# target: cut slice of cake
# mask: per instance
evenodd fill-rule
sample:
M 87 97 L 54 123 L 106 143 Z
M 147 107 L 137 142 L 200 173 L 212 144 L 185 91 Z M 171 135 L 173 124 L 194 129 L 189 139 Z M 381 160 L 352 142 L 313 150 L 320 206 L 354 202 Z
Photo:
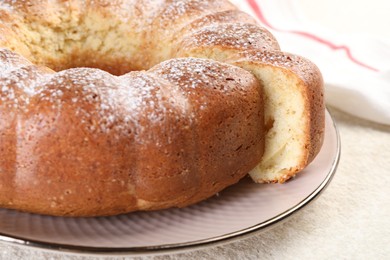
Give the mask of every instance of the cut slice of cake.
M 275 182 L 282 183 L 294 176 L 311 162 L 319 152 L 323 142 L 325 118 L 325 111 L 323 87 L 323 82 L 321 74 L 317 67 L 311 62 L 299 56 L 281 52 L 258 52 L 254 51 L 241 53 L 228 62 L 252 72 L 263 85 L 265 97 L 265 122 L 267 130 L 265 141 L 265 152 L 261 162 L 249 173 L 253 180 L 260 183 Z

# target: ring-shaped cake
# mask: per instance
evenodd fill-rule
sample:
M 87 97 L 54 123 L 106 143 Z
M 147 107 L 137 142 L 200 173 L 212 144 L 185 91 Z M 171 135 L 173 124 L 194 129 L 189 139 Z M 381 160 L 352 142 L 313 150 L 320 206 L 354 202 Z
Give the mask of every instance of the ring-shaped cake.
M 174 207 L 183 207 L 205 199 L 240 180 L 248 173 L 256 182 L 285 182 L 313 160 L 322 145 L 324 126 L 323 78 L 316 66 L 302 57 L 281 52 L 275 38 L 252 18 L 225 0 L 204 1 L 200 0 L 43 0 L 3 0 L 0 7 L 0 206 L 29 212 L 62 216 L 96 216 L 120 214 L 138 210 L 153 210 Z

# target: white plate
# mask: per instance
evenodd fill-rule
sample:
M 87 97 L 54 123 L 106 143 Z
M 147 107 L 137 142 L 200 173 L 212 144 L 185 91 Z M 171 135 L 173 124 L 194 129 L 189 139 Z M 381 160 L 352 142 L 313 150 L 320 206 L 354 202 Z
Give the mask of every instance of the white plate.
M 0 241 L 60 251 L 84 253 L 121 254 L 147 254 L 159 252 L 175 251 L 224 242 L 247 235 L 270 226 L 286 218 L 307 204 L 320 194 L 329 183 L 336 169 L 340 153 L 340 144 L 338 132 L 331 117 L 327 112 L 326 119 L 325 142 L 318 156 L 304 171 L 292 180 L 282 185 L 276 184 L 262 185 L 253 183 L 247 178 L 210 199 L 192 206 L 182 209 L 172 209 L 153 212 L 140 212 L 112 217 L 88 218 L 62 218 L 23 213 L 11 210 L 0 209 Z

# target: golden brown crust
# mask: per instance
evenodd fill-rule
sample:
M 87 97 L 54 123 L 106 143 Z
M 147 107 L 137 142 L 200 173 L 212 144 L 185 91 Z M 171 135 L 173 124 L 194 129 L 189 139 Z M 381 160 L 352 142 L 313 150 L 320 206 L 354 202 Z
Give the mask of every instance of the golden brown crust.
M 161 63 L 167 59 L 190 56 L 234 63 L 230 57 L 257 59 L 260 52 L 280 50 L 278 43 L 269 32 L 226 0 L 205 1 L 201 0 L 116 1 L 100 0 L 23 1 L 5 0 L 0 3 L 0 149 L 2 153 L 0 162 L 0 206 L 44 214 L 75 216 L 111 215 L 138 210 L 148 210 L 185 206 L 207 198 L 240 179 L 257 164 L 263 154 L 265 129 L 262 85 L 251 74 L 237 67 L 202 59 L 176 59 Z M 321 146 L 323 119 L 323 99 L 308 88 L 307 97 L 311 117 L 308 126 L 311 140 L 307 162 L 314 158 Z M 299 68 L 283 65 L 287 73 L 298 75 L 303 85 L 310 85 L 314 89 L 322 87 L 316 67 Z M 83 66 L 102 69 L 120 77 L 96 69 L 70 68 Z M 149 70 L 145 72 L 127 72 L 134 70 Z
M 45 214 L 67 216 L 83 216 L 110 215 L 139 210 L 152 210 L 170 207 L 182 207 L 207 198 L 241 179 L 257 162 L 263 151 L 264 138 L 261 88 L 255 78 L 249 73 L 236 67 L 203 59 L 176 59 L 161 63 L 147 72 L 133 72 L 117 77 L 99 70 L 78 68 L 55 73 L 38 68 L 11 51 L 1 50 L 0 57 L 4 57 L 3 72 L 0 78 L 0 101 L 1 116 L 0 145 L 2 156 L 0 162 L 1 176 L 0 205 L 4 207 Z

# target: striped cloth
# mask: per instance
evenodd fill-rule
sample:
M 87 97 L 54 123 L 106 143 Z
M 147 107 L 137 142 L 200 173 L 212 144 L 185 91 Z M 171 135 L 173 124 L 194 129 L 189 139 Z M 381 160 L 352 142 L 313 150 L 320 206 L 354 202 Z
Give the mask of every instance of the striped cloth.
M 243 10 L 253 15 L 267 28 L 273 33 L 278 40 L 283 51 L 294 53 L 308 58 L 318 65 L 324 76 L 327 104 L 359 117 L 379 123 L 390 125 L 390 41 L 386 42 L 382 39 L 375 39 L 363 34 L 340 34 L 314 24 L 302 15 L 302 11 L 297 0 L 230 0 Z

